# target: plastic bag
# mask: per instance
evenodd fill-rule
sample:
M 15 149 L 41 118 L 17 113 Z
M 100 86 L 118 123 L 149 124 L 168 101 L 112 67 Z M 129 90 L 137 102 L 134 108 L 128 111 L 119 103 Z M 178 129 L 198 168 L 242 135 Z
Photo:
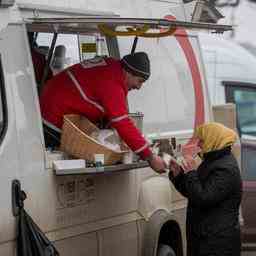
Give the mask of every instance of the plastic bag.
M 120 139 L 118 135 L 115 130 L 109 129 L 102 129 L 98 131 L 94 131 L 90 136 L 106 147 L 112 150 L 117 151 L 121 151 L 120 143 Z

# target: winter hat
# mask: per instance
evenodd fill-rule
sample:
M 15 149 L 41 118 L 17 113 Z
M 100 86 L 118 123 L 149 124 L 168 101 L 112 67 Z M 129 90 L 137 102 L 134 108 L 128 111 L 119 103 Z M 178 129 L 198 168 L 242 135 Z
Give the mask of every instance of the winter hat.
M 145 79 L 146 80 L 149 78 L 150 74 L 150 62 L 148 56 L 145 52 L 136 52 L 136 53 L 125 55 L 121 60 L 122 66 L 125 70 L 133 75 L 141 77 Z

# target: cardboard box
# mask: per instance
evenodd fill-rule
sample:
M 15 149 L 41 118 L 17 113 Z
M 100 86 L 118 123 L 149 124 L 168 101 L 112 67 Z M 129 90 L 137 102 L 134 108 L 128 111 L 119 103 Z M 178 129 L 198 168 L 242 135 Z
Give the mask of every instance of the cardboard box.
M 236 132 L 237 132 L 236 117 L 236 108 L 235 104 L 231 103 L 227 103 L 227 104 L 213 106 L 212 109 L 213 111 L 214 121 L 217 122 L 221 123 L 226 126 L 232 129 Z M 234 145 L 232 151 L 237 160 L 240 167 L 241 169 L 241 146 L 240 139 L 238 139 L 236 143 Z
M 216 105 L 212 107 L 214 119 L 215 122 L 217 122 L 221 123 L 230 128 L 236 131 L 237 131 L 236 122 L 236 108 L 235 104 L 231 103 L 226 103 L 228 104 Z

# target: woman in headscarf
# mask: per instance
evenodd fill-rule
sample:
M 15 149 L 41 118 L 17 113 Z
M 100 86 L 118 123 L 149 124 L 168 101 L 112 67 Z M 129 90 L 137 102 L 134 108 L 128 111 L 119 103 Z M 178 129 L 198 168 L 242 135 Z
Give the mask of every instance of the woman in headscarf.
M 169 176 L 178 191 L 188 199 L 187 216 L 186 227 L 187 225 L 187 255 L 192 256 L 239 256 L 241 247 L 239 219 L 239 208 L 241 200 L 242 190 L 241 180 L 239 168 L 236 160 L 231 151 L 237 137 L 236 133 L 232 130 L 218 123 L 207 123 L 196 128 L 194 136 L 198 146 L 201 150 L 200 155 L 202 159 L 201 165 L 197 166 L 196 161 L 190 156 L 185 157 L 185 161 L 181 167 L 178 163 L 172 160 L 170 163 L 170 171 Z

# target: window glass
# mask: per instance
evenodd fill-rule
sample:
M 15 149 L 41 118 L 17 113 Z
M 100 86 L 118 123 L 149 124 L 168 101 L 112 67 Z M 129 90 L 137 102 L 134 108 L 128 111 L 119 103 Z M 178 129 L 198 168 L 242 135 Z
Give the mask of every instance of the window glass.
M 129 93 L 129 104 L 130 112 L 140 112 L 144 113 L 143 126 L 144 133 L 148 136 L 161 136 L 161 134 L 166 134 L 170 132 L 193 129 L 195 113 L 195 107 L 193 83 L 188 64 L 183 52 L 176 39 L 170 37 L 156 40 L 139 38 L 136 51 L 144 51 L 148 53 L 151 64 L 151 75 L 149 79 L 139 91 L 133 91 Z M 122 47 L 130 51 L 132 44 L 132 40 L 128 43 L 124 40 L 118 38 L 121 44 L 127 44 L 127 47 Z M 130 52 L 121 52 L 122 56 Z
M 254 146 L 250 146 L 242 144 L 242 152 L 241 150 L 242 155 L 241 160 L 242 158 L 242 168 L 241 172 L 243 180 L 250 181 L 254 181 L 256 180 L 255 163 L 256 148 Z
M 256 136 L 256 91 L 252 90 L 248 90 L 236 89 L 234 91 L 234 99 L 236 104 L 237 110 L 237 114 L 238 126 L 241 133 L 242 134 L 251 135 Z
M 95 57 L 96 56 L 109 56 L 108 48 L 107 47 L 106 38 L 98 34 L 94 35 L 79 35 L 80 52 L 81 60 L 90 59 Z
M 4 81 L 2 66 L 1 59 L 1 54 L 0 56 L 0 139 L 2 139 L 4 131 L 6 119 L 5 120 L 6 106 L 5 104 L 4 106 L 5 100 Z
M 59 61 L 62 61 L 64 65 L 64 68 L 79 62 L 80 58 L 79 59 L 78 39 L 77 35 L 69 34 L 58 34 L 56 43 L 55 48 L 58 47 L 63 46 L 61 47 L 65 49 L 56 54 L 54 52 L 52 62 L 54 62 L 54 57 L 60 58 L 59 59 Z M 47 56 L 51 43 L 53 37 L 53 33 L 38 33 L 37 40 L 36 40 L 39 50 L 40 50 Z
M 3 127 L 3 114 L 2 99 L 2 95 L 0 98 L 0 134 L 1 134 Z M 1 95 L 1 91 L 0 93 Z
M 236 103 L 237 121 L 237 127 L 240 133 L 241 139 L 242 137 L 241 144 L 241 157 L 242 165 L 241 172 L 243 180 L 250 181 L 255 181 L 256 176 L 255 169 L 255 157 L 256 149 L 255 145 L 256 139 L 256 94 L 256 89 L 251 89 L 244 87 L 240 87 L 232 86 L 232 82 L 228 88 L 227 100 Z
M 60 62 L 62 62 L 62 69 L 72 65 L 86 59 L 90 59 L 96 56 L 109 56 L 108 48 L 107 45 L 106 38 L 98 34 L 88 35 L 61 34 L 58 34 L 56 43 L 55 48 L 52 59 L 51 68 L 53 69 L 60 66 Z M 51 43 L 53 37 L 53 33 L 39 33 L 36 40 L 38 49 L 47 56 Z

